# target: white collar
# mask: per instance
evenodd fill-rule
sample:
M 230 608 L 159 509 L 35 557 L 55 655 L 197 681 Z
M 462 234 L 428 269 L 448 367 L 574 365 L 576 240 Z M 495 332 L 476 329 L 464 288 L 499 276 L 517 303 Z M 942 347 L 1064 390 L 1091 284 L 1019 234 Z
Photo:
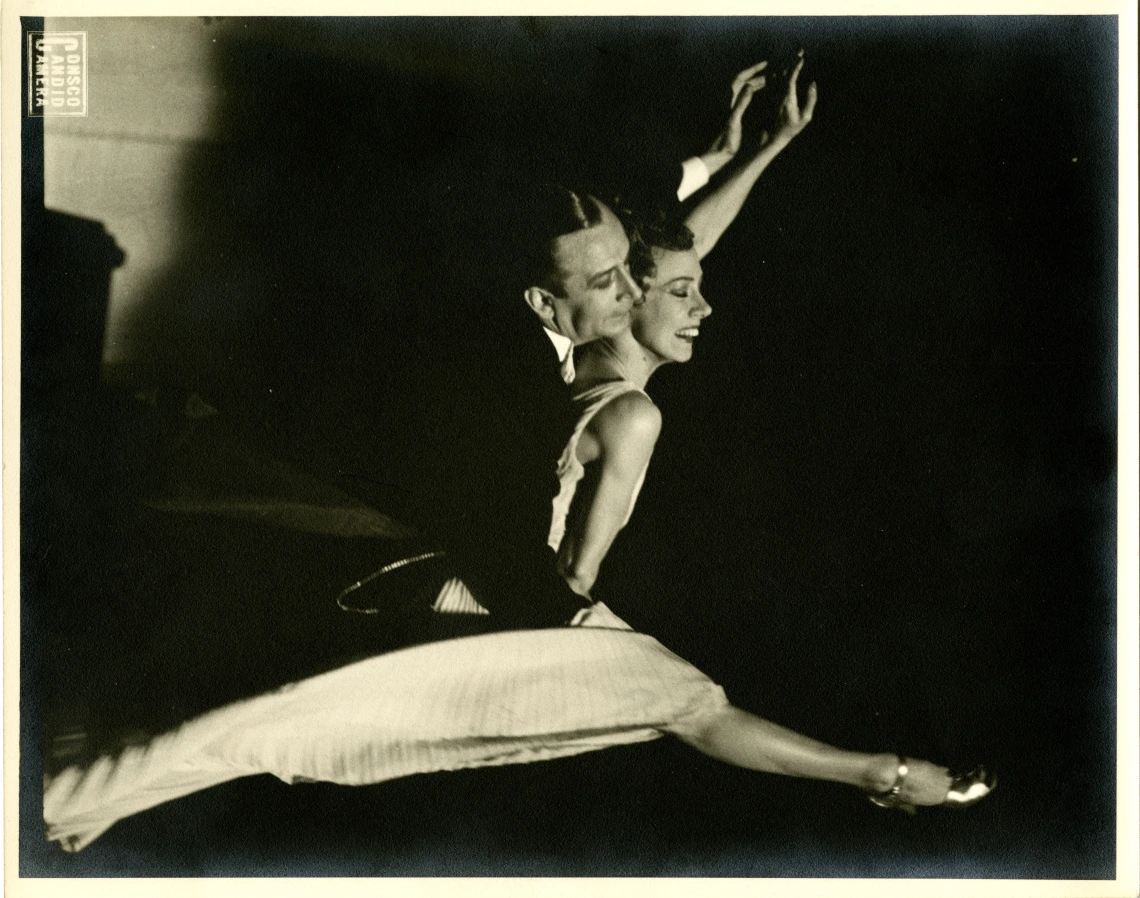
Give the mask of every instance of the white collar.
M 573 342 L 568 338 L 544 326 L 544 330 L 559 354 L 561 378 L 568 384 L 574 382 L 575 374 L 573 354 Z
M 565 362 L 566 358 L 572 354 L 573 347 L 573 343 L 571 339 L 544 326 L 544 331 L 556 350 L 560 363 Z

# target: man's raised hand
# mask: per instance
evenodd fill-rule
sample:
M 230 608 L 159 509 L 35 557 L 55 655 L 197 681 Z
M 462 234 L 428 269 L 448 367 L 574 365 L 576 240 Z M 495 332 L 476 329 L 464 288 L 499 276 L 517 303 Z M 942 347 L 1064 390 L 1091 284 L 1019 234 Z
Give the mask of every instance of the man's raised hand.
M 743 136 L 743 116 L 755 93 L 766 85 L 767 79 L 763 73 L 768 65 L 767 61 L 762 61 L 738 73 L 732 84 L 732 94 L 730 102 L 730 115 L 724 130 L 718 136 L 708 151 L 701 157 L 709 171 L 711 177 L 736 155 L 740 148 Z

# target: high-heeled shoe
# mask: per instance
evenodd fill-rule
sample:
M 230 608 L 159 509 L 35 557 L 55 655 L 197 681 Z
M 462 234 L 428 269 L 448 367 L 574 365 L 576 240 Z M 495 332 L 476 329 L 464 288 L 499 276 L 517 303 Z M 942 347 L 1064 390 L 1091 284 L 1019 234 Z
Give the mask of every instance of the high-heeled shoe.
M 963 808 L 970 807 L 985 797 L 996 788 L 997 780 L 995 775 L 982 766 L 978 766 L 968 773 L 960 774 L 951 772 L 952 782 L 945 798 L 938 807 Z M 899 762 L 895 781 L 890 789 L 879 793 L 868 793 L 868 799 L 875 805 L 886 808 L 897 809 L 911 815 L 916 814 L 917 806 L 899 797 L 902 786 L 909 772 L 909 767 L 905 758 L 899 754 Z

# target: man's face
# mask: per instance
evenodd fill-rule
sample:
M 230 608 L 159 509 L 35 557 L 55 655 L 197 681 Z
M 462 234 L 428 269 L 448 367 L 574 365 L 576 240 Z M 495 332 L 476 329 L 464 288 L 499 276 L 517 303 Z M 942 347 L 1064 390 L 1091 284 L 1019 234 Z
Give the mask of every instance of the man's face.
M 552 259 L 561 275 L 561 289 L 552 293 L 553 320 L 548 325 L 579 345 L 604 337 L 615 337 L 629 327 L 631 305 L 642 293 L 631 278 L 626 265 L 629 249 L 629 243 L 623 228 L 614 214 L 603 205 L 601 221 L 593 227 L 558 237 L 553 244 Z

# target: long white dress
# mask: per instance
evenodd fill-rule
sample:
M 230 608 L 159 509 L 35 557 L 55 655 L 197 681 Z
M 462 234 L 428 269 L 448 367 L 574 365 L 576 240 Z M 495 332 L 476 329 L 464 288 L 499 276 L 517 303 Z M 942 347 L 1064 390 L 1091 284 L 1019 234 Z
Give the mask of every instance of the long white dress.
M 204 714 L 145 743 L 102 757 L 85 767 L 69 767 L 45 784 L 44 809 L 47 837 L 70 851 L 81 850 L 119 820 L 162 803 L 241 777 L 269 772 L 288 783 L 320 781 L 349 785 L 371 784 L 411 774 L 539 761 L 694 731 L 728 703 L 721 687 L 649 636 L 634 632 L 615 618 L 614 628 L 576 627 L 494 633 L 421 645 L 373 657 Z M 557 548 L 582 470 L 576 445 L 587 423 L 604 404 L 637 387 L 623 380 L 599 385 L 577 397 L 580 419 L 559 464 L 561 491 L 554 501 L 550 544 Z M 480 607 L 460 581 L 450 581 L 442 590 L 435 609 L 479 613 Z

